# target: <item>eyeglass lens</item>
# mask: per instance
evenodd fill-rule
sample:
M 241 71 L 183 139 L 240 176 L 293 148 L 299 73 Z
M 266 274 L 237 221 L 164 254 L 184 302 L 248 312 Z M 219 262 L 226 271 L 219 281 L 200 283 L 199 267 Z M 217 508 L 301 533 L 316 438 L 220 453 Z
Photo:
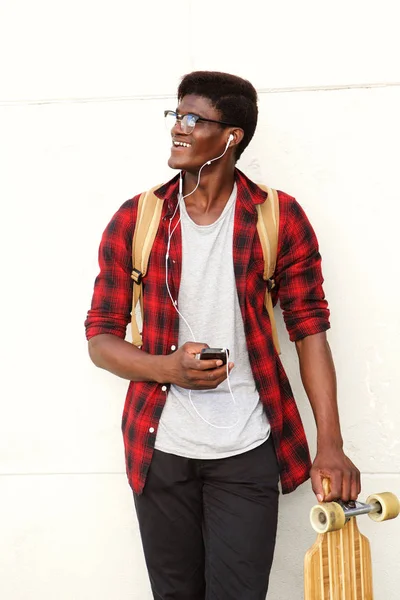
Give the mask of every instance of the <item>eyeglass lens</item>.
M 196 119 L 194 115 L 188 114 L 177 118 L 177 114 L 172 111 L 168 111 L 165 118 L 166 122 L 167 131 L 171 131 L 175 125 L 177 121 L 180 122 L 181 129 L 186 135 L 192 132 L 196 124 Z

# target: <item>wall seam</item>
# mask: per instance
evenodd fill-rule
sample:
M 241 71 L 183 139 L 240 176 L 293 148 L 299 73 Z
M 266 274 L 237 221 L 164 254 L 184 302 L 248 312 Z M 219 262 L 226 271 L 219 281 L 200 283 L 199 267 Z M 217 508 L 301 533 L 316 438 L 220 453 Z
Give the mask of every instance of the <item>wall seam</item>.
M 176 99 L 176 94 L 152 94 L 146 95 L 90 97 L 52 98 L 13 100 L 6 100 L 0 101 L 0 107 L 7 106 L 20 106 L 35 105 L 58 104 L 77 104 L 92 103 L 115 102 L 148 101 L 166 99 Z M 400 82 L 392 82 L 390 83 L 379 83 L 349 84 L 325 86 L 303 86 L 268 88 L 263 88 L 257 89 L 258 95 L 286 93 L 323 92 L 339 91 L 363 89 L 380 89 L 385 88 L 400 87 Z

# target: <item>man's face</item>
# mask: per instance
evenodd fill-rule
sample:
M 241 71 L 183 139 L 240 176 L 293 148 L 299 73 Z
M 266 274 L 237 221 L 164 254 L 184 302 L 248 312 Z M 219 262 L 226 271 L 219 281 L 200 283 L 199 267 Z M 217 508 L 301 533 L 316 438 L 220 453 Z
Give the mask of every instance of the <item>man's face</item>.
M 181 128 L 180 122 L 176 123 L 171 130 L 172 142 L 171 155 L 168 161 L 169 168 L 177 169 L 197 173 L 201 166 L 210 160 L 220 155 L 224 151 L 229 135 L 228 130 L 219 124 L 201 121 L 198 121 L 191 133 L 185 134 Z M 195 95 L 186 95 L 182 99 L 177 108 L 177 113 L 181 115 L 191 113 L 207 119 L 222 120 L 220 112 L 214 108 L 209 100 L 203 97 Z M 177 145 L 178 141 L 189 145 L 189 147 Z

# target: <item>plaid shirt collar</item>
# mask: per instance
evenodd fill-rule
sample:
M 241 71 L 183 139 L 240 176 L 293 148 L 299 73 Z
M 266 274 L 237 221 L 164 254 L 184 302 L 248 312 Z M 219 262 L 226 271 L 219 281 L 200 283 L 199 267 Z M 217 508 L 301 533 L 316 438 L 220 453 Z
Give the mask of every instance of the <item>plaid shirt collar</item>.
M 268 194 L 261 189 L 258 185 L 251 180 L 243 173 L 239 169 L 235 168 L 234 177 L 238 187 L 238 198 L 241 198 L 243 208 L 254 214 L 254 206 L 263 203 Z M 154 192 L 157 197 L 164 200 L 167 204 L 166 217 L 170 217 L 174 213 L 178 199 L 179 177 L 179 173 L 169 181 L 158 188 Z

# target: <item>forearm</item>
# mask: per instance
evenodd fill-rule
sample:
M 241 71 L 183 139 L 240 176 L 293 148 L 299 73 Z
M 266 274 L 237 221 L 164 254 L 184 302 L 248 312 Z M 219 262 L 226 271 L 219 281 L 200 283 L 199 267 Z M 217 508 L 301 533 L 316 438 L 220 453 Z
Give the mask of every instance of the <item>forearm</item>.
M 132 381 L 152 381 L 160 383 L 163 382 L 163 360 L 167 357 L 161 356 L 153 356 L 141 350 L 132 344 L 112 334 L 102 334 L 93 337 L 89 341 L 88 347 L 90 357 L 94 364 L 100 368 L 107 370 L 120 377 Z
M 202 390 L 215 389 L 227 378 L 227 369 L 220 359 L 199 360 L 196 356 L 208 345 L 194 342 L 187 342 L 170 355 L 153 355 L 146 353 L 122 339 L 112 334 L 101 334 L 89 339 L 89 355 L 96 366 L 105 369 L 122 378 L 132 381 L 147 381 L 151 382 L 175 384 L 188 389 L 197 389 Z M 229 372 L 234 366 L 232 362 L 228 364 Z
M 337 400 L 337 390 L 335 369 L 332 356 L 325 332 L 306 337 L 295 343 L 299 359 L 301 378 L 312 408 L 317 428 L 317 448 L 333 446 L 342 448 L 343 442 L 341 434 Z

